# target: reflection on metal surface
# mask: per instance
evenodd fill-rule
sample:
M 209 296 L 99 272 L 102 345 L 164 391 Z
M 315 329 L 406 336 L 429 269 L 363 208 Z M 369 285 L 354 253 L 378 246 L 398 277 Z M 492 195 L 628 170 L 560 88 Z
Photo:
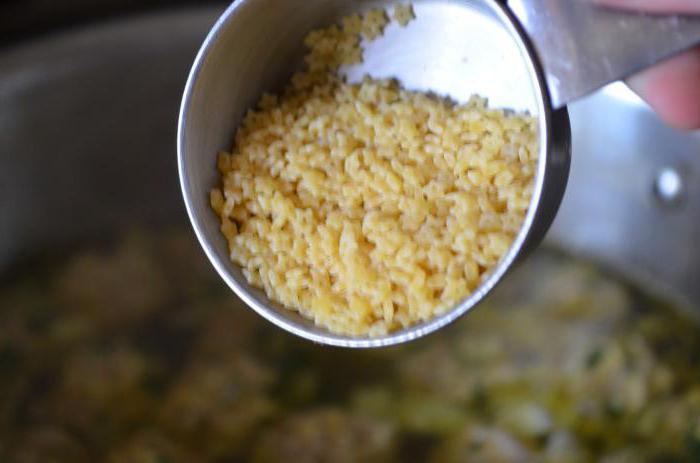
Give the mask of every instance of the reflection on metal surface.
M 353 66 L 346 72 L 351 82 L 359 82 L 366 73 L 375 78 L 398 78 L 404 88 L 447 96 L 456 101 L 465 103 L 475 94 L 488 97 L 490 106 L 538 114 L 538 92 L 531 71 L 523 62 L 522 52 L 508 30 L 499 19 L 482 13 L 478 1 L 474 1 L 475 6 L 466 8 L 458 3 L 432 0 L 427 2 L 416 2 L 413 7 L 416 17 L 405 28 L 394 22 L 389 24 L 382 36 L 365 45 L 364 60 L 362 64 Z
M 684 181 L 680 172 L 671 167 L 666 167 L 661 169 L 656 178 L 654 185 L 654 192 L 662 203 L 669 206 L 676 206 L 682 201 L 685 192 Z
M 646 103 L 622 81 L 619 81 L 608 85 L 599 91 L 607 97 L 621 104 L 632 106 L 646 107 Z
M 221 9 L 209 8 L 153 14 L 126 21 L 96 25 L 9 48 L 0 53 L 0 191 L 5 201 L 0 201 L 0 273 L 12 260 L 31 254 L 36 247 L 54 246 L 109 233 L 124 224 L 135 223 L 169 224 L 185 219 L 176 179 L 175 146 L 177 110 L 191 58 Z

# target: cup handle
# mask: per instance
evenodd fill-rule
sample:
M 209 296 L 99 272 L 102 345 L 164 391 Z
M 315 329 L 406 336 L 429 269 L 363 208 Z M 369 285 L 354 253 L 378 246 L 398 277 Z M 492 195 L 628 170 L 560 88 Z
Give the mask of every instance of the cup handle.
M 700 16 L 660 15 L 612 10 L 595 4 L 592 0 L 509 0 L 508 5 L 529 37 L 542 64 L 553 107 L 560 108 L 577 99 L 587 95 L 609 83 L 629 76 L 691 47 L 700 44 Z

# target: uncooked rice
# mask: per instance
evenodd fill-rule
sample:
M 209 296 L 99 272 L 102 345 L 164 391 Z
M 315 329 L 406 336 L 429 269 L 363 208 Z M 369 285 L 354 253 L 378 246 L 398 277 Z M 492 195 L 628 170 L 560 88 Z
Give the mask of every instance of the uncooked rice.
M 468 103 L 459 105 L 438 97 L 402 89 L 396 81 L 366 78 L 359 84 L 350 84 L 337 75 L 339 66 L 362 62 L 361 36 L 370 41 L 380 35 L 389 21 L 384 10 L 374 10 L 345 18 L 341 25 L 311 32 L 305 42 L 309 48 L 305 70 L 294 75 L 290 84 L 280 96 L 265 94 L 256 109 L 249 111 L 238 129 L 232 153 L 220 153 L 218 163 L 223 186 L 211 192 L 211 205 L 220 217 L 232 261 L 241 266 L 249 284 L 263 289 L 269 298 L 338 334 L 378 336 L 426 321 L 452 308 L 476 289 L 509 248 L 521 226 L 530 201 L 537 160 L 537 131 L 534 117 L 488 108 L 486 100 L 475 96 Z

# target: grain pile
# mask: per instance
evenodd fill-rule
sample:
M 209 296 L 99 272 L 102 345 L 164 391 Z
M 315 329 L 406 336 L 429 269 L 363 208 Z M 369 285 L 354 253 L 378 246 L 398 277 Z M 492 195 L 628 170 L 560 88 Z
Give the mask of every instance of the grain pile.
M 384 10 L 374 10 L 345 18 L 341 25 L 311 32 L 305 42 L 308 47 L 307 69 L 296 74 L 281 96 L 265 94 L 256 109 L 249 111 L 238 129 L 233 152 L 219 154 L 222 187 L 211 192 L 211 205 L 220 217 L 233 262 L 241 266 L 248 281 L 276 301 L 338 334 L 378 336 L 430 319 L 454 306 L 476 289 L 485 275 L 508 250 L 528 210 L 537 161 L 536 121 L 530 116 L 489 109 L 484 99 L 476 96 L 462 106 L 425 94 L 402 89 L 397 81 L 366 78 L 359 84 L 348 84 L 337 74 L 340 66 L 362 62 L 361 38 L 372 40 L 381 35 L 390 20 Z M 414 15 L 410 7 L 399 6 L 393 18 L 405 25 Z

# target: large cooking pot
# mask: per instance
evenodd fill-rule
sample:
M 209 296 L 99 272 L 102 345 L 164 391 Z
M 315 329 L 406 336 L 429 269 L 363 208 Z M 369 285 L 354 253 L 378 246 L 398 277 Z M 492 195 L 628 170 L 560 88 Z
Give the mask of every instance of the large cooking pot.
M 6 49 L 0 56 L 0 136 L 3 144 L 0 154 L 0 269 L 4 269 L 36 248 L 104 234 L 124 224 L 183 222 L 182 203 L 176 184 L 174 152 L 174 123 L 186 73 L 197 48 L 220 9 L 206 9 L 154 15 L 129 21 L 99 25 Z M 700 135 L 680 133 L 661 124 L 652 112 L 622 84 L 613 84 L 571 108 L 574 151 L 570 187 L 548 241 L 551 245 L 594 260 L 694 311 L 700 306 L 700 248 L 696 244 L 700 231 Z
M 178 107 L 187 72 L 197 48 L 221 10 L 216 7 L 162 12 L 88 27 L 0 49 L 0 275 L 5 283 L 15 278 L 17 265 L 32 260 L 40 250 L 79 247 L 81 243 L 102 241 L 131 226 L 158 230 L 186 226 L 186 217 L 178 187 L 175 154 L 175 136 Z M 700 316 L 700 245 L 700 135 L 675 131 L 661 124 L 653 113 L 621 83 L 614 84 L 571 107 L 574 151 L 571 178 L 566 197 L 545 246 L 590 261 L 695 316 Z M 4 446 L 0 435 L 0 460 Z

